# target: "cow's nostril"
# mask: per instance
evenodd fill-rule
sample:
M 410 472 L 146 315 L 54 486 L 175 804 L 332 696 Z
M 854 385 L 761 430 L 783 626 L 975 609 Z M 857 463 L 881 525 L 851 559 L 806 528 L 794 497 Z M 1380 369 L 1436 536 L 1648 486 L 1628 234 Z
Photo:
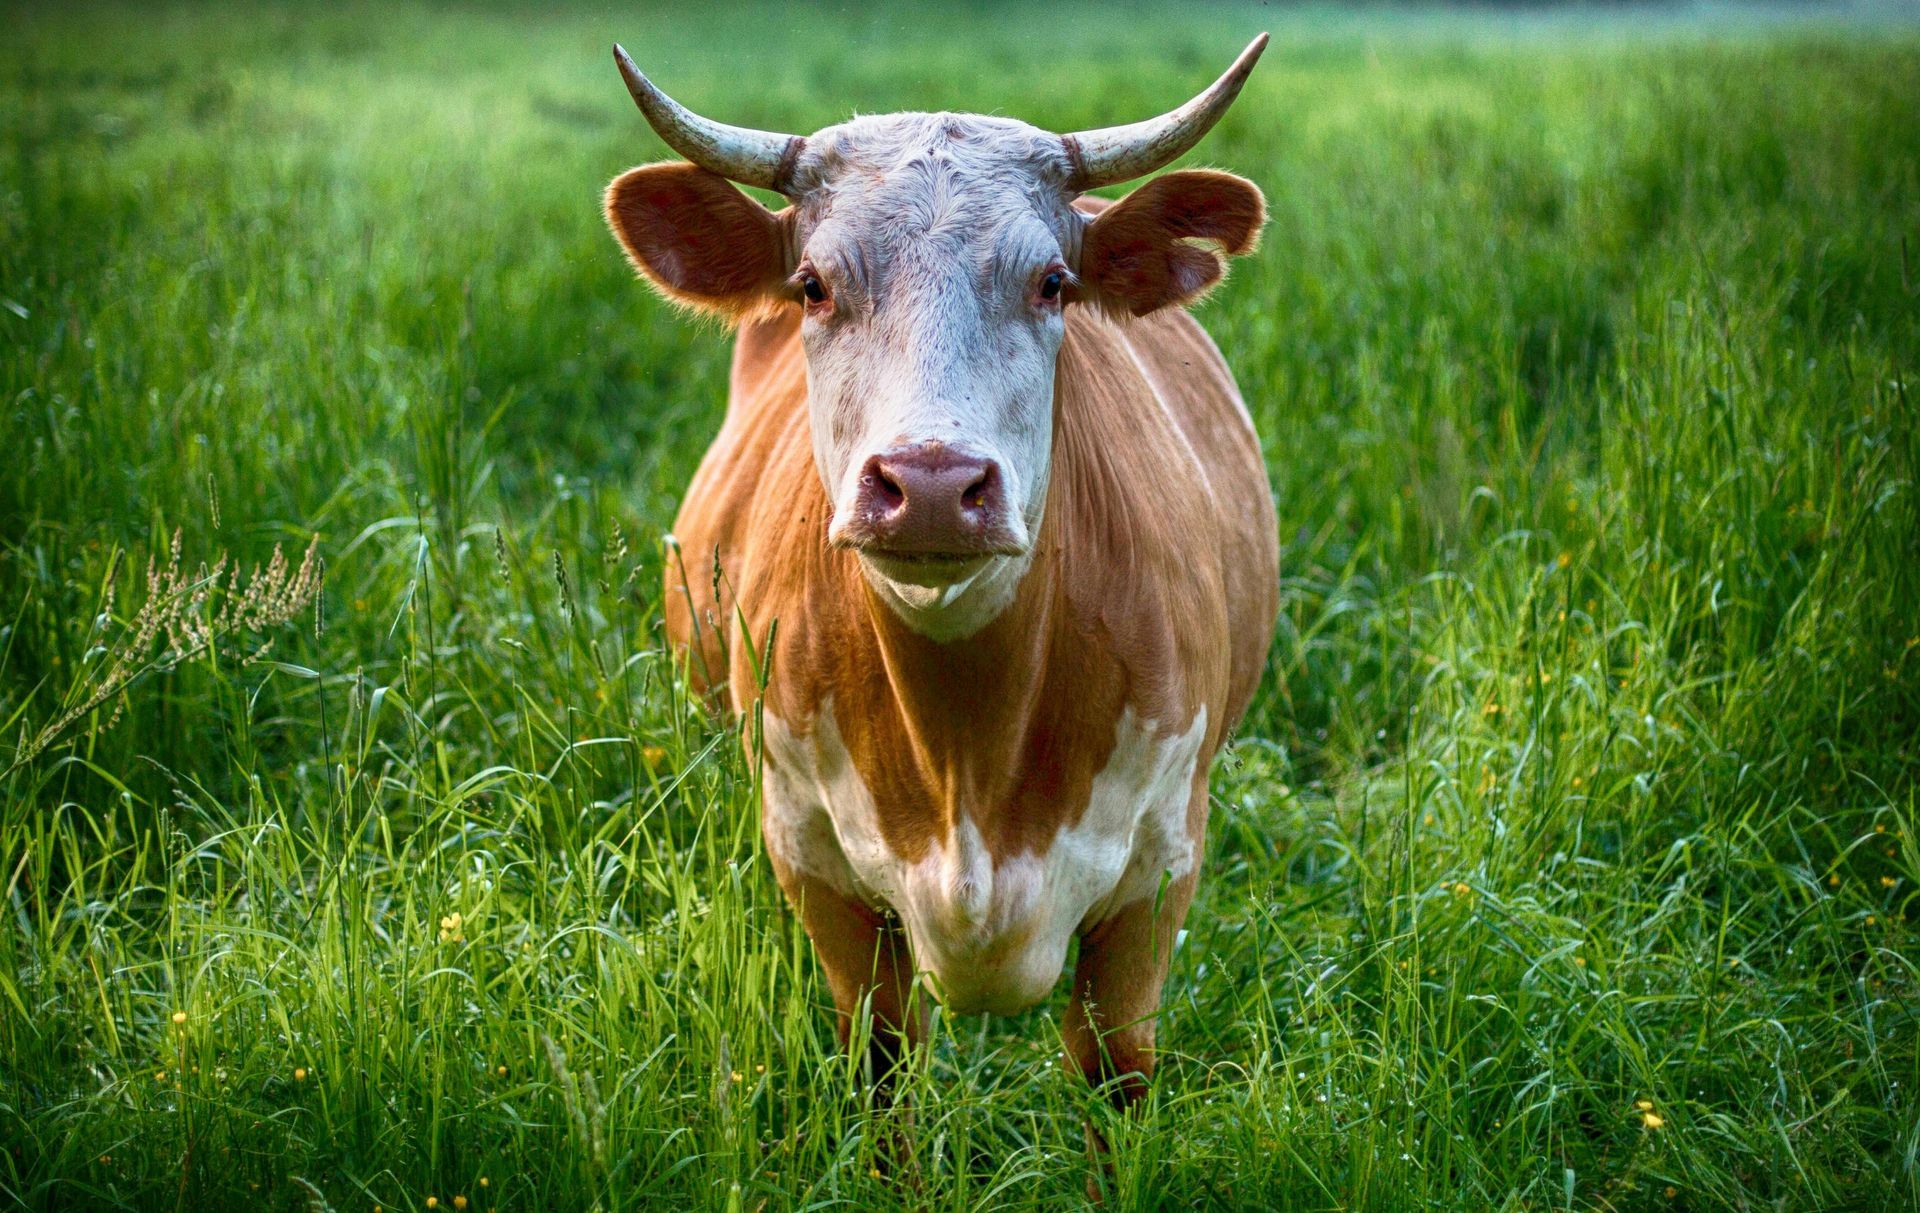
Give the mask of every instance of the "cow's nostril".
M 990 485 L 991 477 L 990 473 L 983 473 L 980 477 L 967 487 L 962 494 L 963 505 L 969 508 L 980 508 L 985 504 Z
M 880 469 L 876 468 L 865 478 L 874 490 L 873 495 L 877 502 L 888 508 L 895 508 L 905 501 L 905 493 L 896 481 Z

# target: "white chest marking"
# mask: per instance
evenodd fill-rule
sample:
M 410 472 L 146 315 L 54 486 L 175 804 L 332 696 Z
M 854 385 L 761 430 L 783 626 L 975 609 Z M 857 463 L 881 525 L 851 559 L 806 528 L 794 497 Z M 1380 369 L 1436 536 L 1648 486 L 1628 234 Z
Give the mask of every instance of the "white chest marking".
M 772 715 L 766 716 L 763 826 L 768 846 L 784 862 L 875 908 L 896 911 L 908 933 L 917 967 L 934 994 L 956 1011 L 1017 1012 L 1045 998 L 1060 977 L 1069 940 L 1126 906 L 1157 894 L 1164 873 L 1179 878 L 1198 861 L 1187 827 L 1187 812 L 1208 714 L 1203 706 L 1183 733 L 1161 738 L 1129 708 L 1120 717 L 1109 762 L 1093 779 L 1088 803 L 1074 826 L 1060 830 L 1044 853 L 1023 853 L 994 862 L 969 811 L 963 811 L 954 833 L 911 863 L 894 854 L 884 839 L 872 795 L 851 762 L 827 703 L 809 734 L 799 735 Z

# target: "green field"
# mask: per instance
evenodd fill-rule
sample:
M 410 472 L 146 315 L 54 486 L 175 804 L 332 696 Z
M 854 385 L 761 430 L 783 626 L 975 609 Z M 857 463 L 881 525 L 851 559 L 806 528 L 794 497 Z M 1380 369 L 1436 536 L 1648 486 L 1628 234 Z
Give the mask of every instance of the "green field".
M 6 9 L 0 46 L 0 1206 L 30 1208 L 439 1210 L 1061 1208 L 1081 1199 L 1089 1111 L 1116 1144 L 1108 1208 L 1889 1209 L 1920 1201 L 1920 386 L 1920 35 L 1885 21 L 1236 10 L 741 9 L 685 13 L 539 8 Z M 875 1167 L 900 1125 L 861 1106 L 812 957 L 761 856 L 751 764 L 676 683 L 659 634 L 661 539 L 724 405 L 728 335 L 677 315 L 635 282 L 598 214 L 605 181 L 665 152 L 632 109 L 607 54 L 617 37 L 682 100 L 732 122 L 809 132 L 858 110 L 977 108 L 1066 129 L 1137 119 L 1184 100 L 1263 27 L 1276 39 L 1237 107 L 1192 158 L 1257 180 L 1272 208 L 1264 245 L 1199 312 L 1236 371 L 1264 439 L 1281 521 L 1283 608 L 1267 680 L 1233 750 L 1218 762 L 1207 872 L 1169 981 L 1161 1080 L 1140 1117 L 1119 1124 L 1058 1067 L 1057 1001 L 1016 1020 L 943 1019 L 909 1084 L 911 1167 Z M 213 574 L 304 554 L 317 534 L 311 578 Z

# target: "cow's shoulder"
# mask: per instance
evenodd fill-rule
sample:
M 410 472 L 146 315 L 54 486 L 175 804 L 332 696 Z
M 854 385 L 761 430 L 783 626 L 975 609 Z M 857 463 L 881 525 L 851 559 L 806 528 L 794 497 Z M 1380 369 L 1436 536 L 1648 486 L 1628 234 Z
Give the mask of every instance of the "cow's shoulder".
M 806 380 L 797 313 L 746 323 L 738 331 L 731 371 L 726 417 L 687 489 L 673 527 L 675 543 L 667 573 L 665 616 L 670 641 L 685 655 L 692 683 L 726 701 L 739 593 L 750 566 L 749 549 L 758 542 L 791 540 L 782 528 L 763 538 L 756 533 L 756 516 L 766 513 L 769 496 L 787 502 L 819 493 L 807 435 Z
M 1134 696 L 1165 699 L 1137 705 L 1163 719 L 1185 719 L 1199 704 L 1208 704 L 1219 731 L 1236 724 L 1258 680 L 1277 605 L 1277 538 L 1271 490 L 1246 406 L 1218 349 L 1193 317 L 1175 309 L 1136 319 L 1114 319 L 1090 309 L 1072 309 L 1063 350 L 1055 458 L 1060 491 L 1049 503 L 1061 506 L 1057 533 L 1069 593 L 1103 613 Z

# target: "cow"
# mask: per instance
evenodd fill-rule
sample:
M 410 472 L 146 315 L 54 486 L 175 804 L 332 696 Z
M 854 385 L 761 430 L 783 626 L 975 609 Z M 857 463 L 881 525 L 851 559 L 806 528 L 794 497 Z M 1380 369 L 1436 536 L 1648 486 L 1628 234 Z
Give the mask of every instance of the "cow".
M 880 1086 L 927 1029 L 926 994 L 956 1013 L 1016 1013 L 1049 997 L 1077 940 L 1063 1062 L 1123 1109 L 1140 1100 L 1154 1071 L 1155 1022 L 1174 944 L 1196 889 L 1207 821 L 1209 764 L 1242 716 L 1261 676 L 1278 609 L 1277 536 L 1272 492 L 1251 418 L 1221 353 L 1185 309 L 1223 278 L 1227 256 L 1252 252 L 1266 215 L 1261 191 L 1228 172 L 1192 170 L 1159 175 L 1112 204 L 1083 192 L 1150 175 L 1192 148 L 1231 105 L 1267 42 L 1262 34 L 1213 85 L 1174 111 L 1143 122 L 1061 135 L 1001 116 L 917 112 L 858 117 L 804 137 L 735 127 L 697 115 L 665 95 L 615 46 L 617 66 L 648 124 L 681 157 L 625 171 L 605 191 L 605 217 L 633 266 L 665 298 L 736 326 L 727 412 L 674 522 L 663 615 L 686 677 L 721 710 L 738 712 L 762 773 L 762 831 L 769 865 L 810 938 L 835 1002 L 842 1047 L 870 1006 L 869 1076 Z M 789 203 L 774 212 L 731 183 L 771 190 Z

